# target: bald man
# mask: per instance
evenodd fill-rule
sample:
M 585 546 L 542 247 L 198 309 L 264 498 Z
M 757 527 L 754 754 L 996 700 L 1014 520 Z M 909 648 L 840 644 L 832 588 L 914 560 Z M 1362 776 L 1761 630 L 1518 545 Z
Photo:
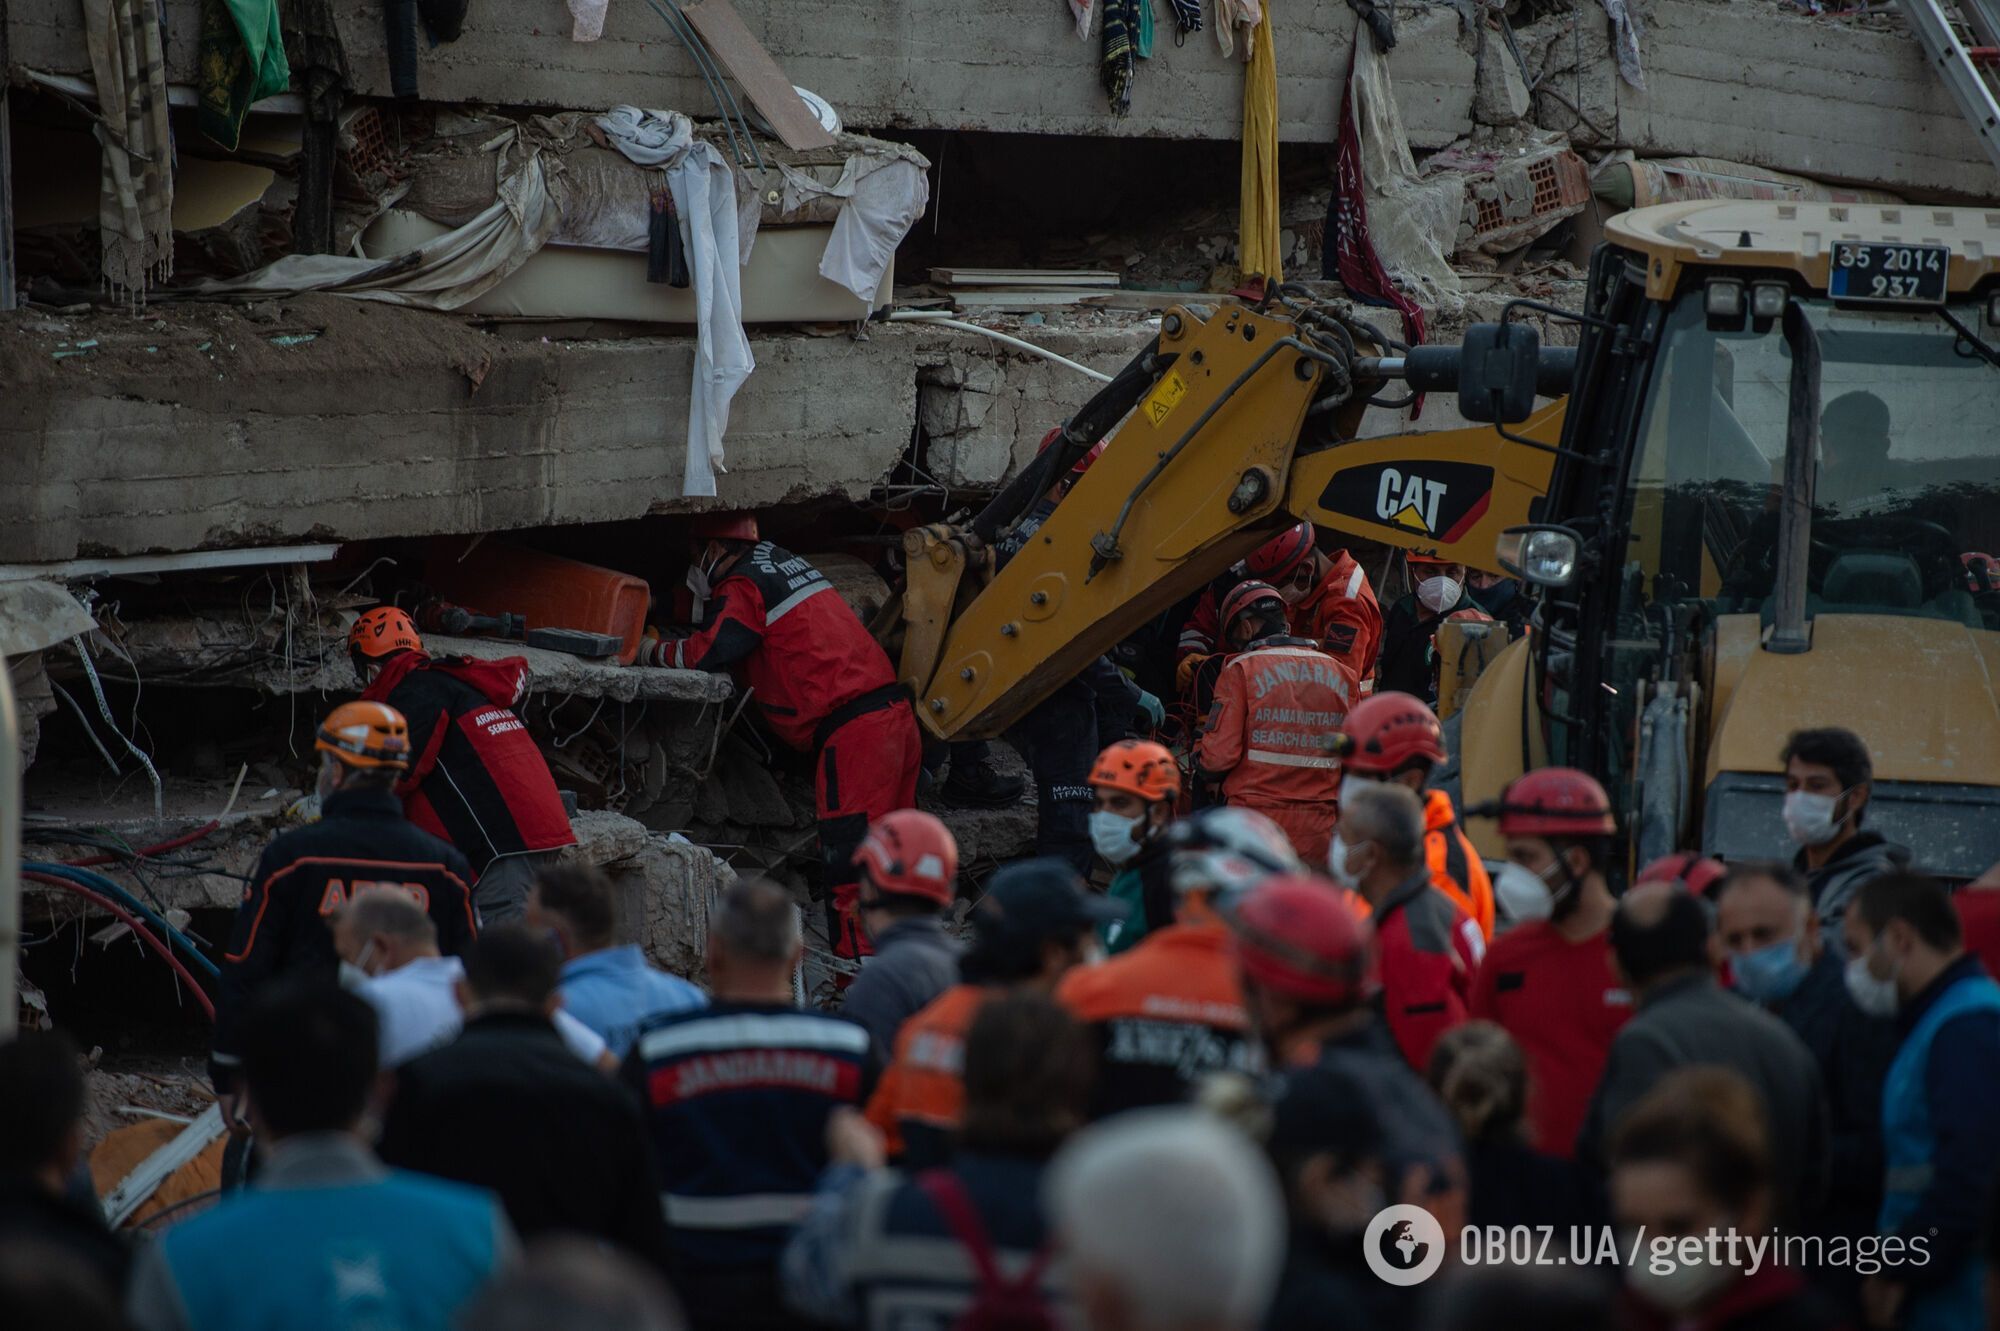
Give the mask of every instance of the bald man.
M 1617 968 L 1633 992 L 1638 1010 L 1615 1038 L 1579 1140 L 1579 1158 L 1602 1164 L 1604 1147 L 1622 1114 L 1673 1070 L 1692 1065 L 1720 1065 L 1741 1074 L 1760 1094 L 1773 1144 L 1773 1202 L 1780 1224 L 1812 1211 L 1824 1194 L 1828 1115 L 1818 1066 L 1805 1045 L 1781 1020 L 1717 985 L 1710 962 L 1710 922 L 1705 905 L 1677 883 L 1648 883 L 1635 886 L 1621 900 L 1610 929 Z

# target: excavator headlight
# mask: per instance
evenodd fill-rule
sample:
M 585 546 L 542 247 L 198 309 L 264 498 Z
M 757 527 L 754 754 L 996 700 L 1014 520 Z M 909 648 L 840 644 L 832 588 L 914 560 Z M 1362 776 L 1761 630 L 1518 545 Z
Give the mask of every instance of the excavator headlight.
M 1789 299 L 1789 292 L 1785 284 L 1778 282 L 1757 282 L 1751 287 L 1751 314 L 1757 320 L 1774 320 L 1782 316 Z
M 1987 309 L 1987 322 L 1990 327 L 2000 328 L 2000 295 L 1995 295 L 1989 298 Z
M 1711 279 L 1704 288 L 1704 308 L 1709 321 L 1716 323 L 1736 323 L 1741 321 L 1745 312 L 1745 291 L 1743 281 L 1732 279 Z
M 1547 525 L 1529 525 L 1505 529 L 1496 540 L 1496 559 L 1505 571 L 1531 584 L 1554 588 L 1567 587 L 1574 581 L 1580 559 L 1580 538 L 1576 532 L 1566 527 Z

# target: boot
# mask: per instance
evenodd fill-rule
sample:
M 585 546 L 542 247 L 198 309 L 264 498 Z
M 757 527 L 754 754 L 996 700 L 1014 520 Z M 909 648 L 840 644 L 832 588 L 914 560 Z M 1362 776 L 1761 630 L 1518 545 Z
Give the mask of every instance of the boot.
M 990 760 L 979 761 L 953 761 L 939 795 L 940 800 L 947 805 L 964 808 L 999 808 L 1018 803 L 1026 791 L 1026 782 L 1021 776 L 1002 774 Z

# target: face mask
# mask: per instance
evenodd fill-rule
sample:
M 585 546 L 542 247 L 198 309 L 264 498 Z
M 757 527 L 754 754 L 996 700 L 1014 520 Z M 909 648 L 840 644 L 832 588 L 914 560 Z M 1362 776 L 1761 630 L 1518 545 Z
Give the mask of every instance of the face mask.
M 1642 1300 L 1663 1311 L 1676 1315 L 1686 1315 L 1706 1304 L 1718 1293 L 1737 1280 L 1740 1271 L 1725 1263 L 1676 1263 L 1664 1271 L 1654 1268 L 1647 1257 L 1637 1263 L 1626 1267 L 1626 1279 L 1629 1286 Z
M 1897 1012 L 1899 1001 L 1894 974 L 1887 978 L 1878 978 L 1867 968 L 1868 955 L 1875 950 L 1872 944 L 1868 952 L 1852 958 L 1848 963 L 1845 975 L 1846 988 L 1858 1008 L 1866 1015 L 1877 1017 L 1892 1017 Z
M 1331 876 L 1338 885 L 1350 891 L 1358 891 L 1361 886 L 1361 875 L 1349 868 L 1350 846 L 1336 835 L 1331 839 L 1328 857 L 1328 868 Z
M 1791 996 L 1797 989 L 1807 974 L 1807 966 L 1799 953 L 1799 939 L 1785 939 L 1731 957 L 1732 987 L 1746 998 L 1759 1003 L 1778 1003 Z
M 1365 778 L 1346 773 L 1343 777 L 1338 796 L 1339 803 L 1344 805 L 1350 800 L 1357 790 L 1371 787 L 1378 784 Z
M 351 992 L 359 989 L 371 978 L 368 973 L 357 964 L 343 960 L 339 963 L 337 981 L 340 988 Z
M 1831 840 L 1836 834 L 1842 821 L 1835 818 L 1835 809 L 1840 797 L 1794 791 L 1784 797 L 1783 820 L 1791 840 L 1803 846 L 1820 846 Z
M 1427 578 L 1420 582 L 1417 589 L 1417 598 L 1422 605 L 1434 613 L 1441 614 L 1458 602 L 1461 592 L 1461 584 L 1455 579 L 1440 575 Z
M 1492 875 L 1492 883 L 1499 912 L 1506 921 L 1516 924 L 1529 921 L 1548 919 L 1552 909 L 1552 898 L 1547 886 L 1541 877 L 1519 865 L 1508 862 Z
M 1122 866 L 1138 854 L 1139 844 L 1135 837 L 1140 823 L 1140 818 L 1122 816 L 1106 810 L 1097 810 L 1089 815 L 1089 830 L 1094 850 L 1102 859 L 1115 866 Z

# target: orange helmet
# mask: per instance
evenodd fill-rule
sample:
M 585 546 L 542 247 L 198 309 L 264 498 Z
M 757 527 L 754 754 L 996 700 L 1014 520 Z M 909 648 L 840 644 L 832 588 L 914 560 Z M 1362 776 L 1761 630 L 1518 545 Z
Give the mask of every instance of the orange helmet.
M 378 702 L 356 701 L 339 705 L 323 722 L 316 733 L 315 748 L 354 768 L 403 770 L 408 766 L 410 747 L 407 724 L 402 714 L 393 708 Z
M 350 629 L 347 642 L 351 652 L 370 659 L 379 659 L 401 650 L 423 651 L 423 643 L 415 624 L 406 612 L 393 606 L 378 606 L 361 614 Z
M 755 515 L 744 513 L 717 512 L 701 515 L 694 519 L 690 534 L 695 541 L 716 540 L 733 540 L 754 542 L 760 539 L 759 527 Z
M 1172 754 L 1162 745 L 1149 741 L 1126 739 L 1109 746 L 1097 757 L 1088 782 L 1095 789 L 1107 789 L 1132 794 L 1149 803 L 1178 800 L 1182 787 L 1180 771 Z
M 931 814 L 912 808 L 890 812 L 875 821 L 851 861 L 866 872 L 867 877 L 881 893 L 923 898 L 942 906 L 952 903 L 958 855 L 955 839 L 943 823 Z
M 1451 557 L 1436 553 L 1421 553 L 1412 551 L 1406 553 L 1406 559 L 1409 564 L 1439 566 L 1452 566 L 1461 562 Z

